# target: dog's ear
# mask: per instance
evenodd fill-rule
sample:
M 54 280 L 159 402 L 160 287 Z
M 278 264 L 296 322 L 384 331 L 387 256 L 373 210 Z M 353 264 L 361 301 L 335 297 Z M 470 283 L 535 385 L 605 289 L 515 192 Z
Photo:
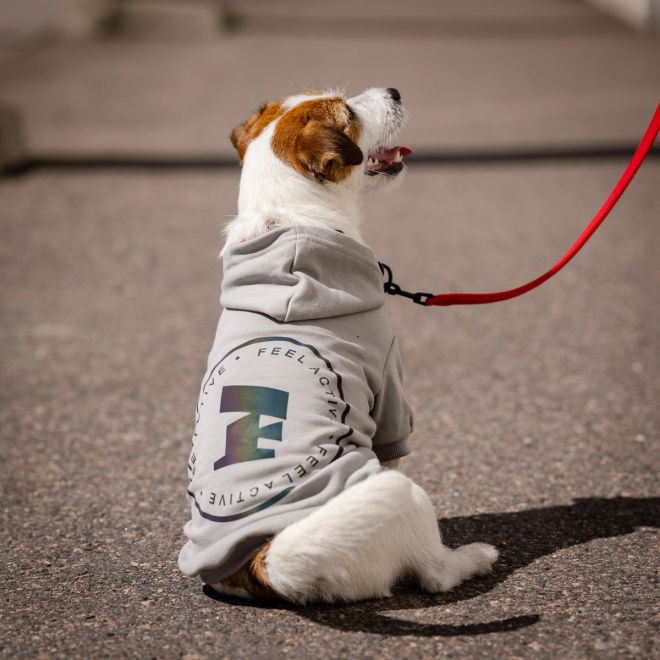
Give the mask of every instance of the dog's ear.
M 230 134 L 230 139 L 238 154 L 241 165 L 250 142 L 257 137 L 268 124 L 282 114 L 283 110 L 280 102 L 272 102 L 270 103 L 265 103 L 252 115 L 244 122 L 235 127 Z
M 247 131 L 246 127 L 250 119 L 245 122 L 235 127 L 230 134 L 230 139 L 238 154 L 240 164 L 242 164 L 246 149 L 249 142 L 247 135 Z
M 355 142 L 343 132 L 331 125 L 312 120 L 305 126 L 300 137 L 298 155 L 301 162 L 312 175 L 319 181 L 339 182 L 350 174 L 350 167 L 363 163 L 363 153 Z
M 299 113 L 289 112 L 281 119 L 273 139 L 273 149 L 276 155 L 302 174 L 311 175 L 320 182 L 338 182 L 349 176 L 351 166 L 360 164 L 363 160 L 362 152 L 356 143 L 347 135 L 331 123 L 317 119 L 311 119 L 307 113 Z

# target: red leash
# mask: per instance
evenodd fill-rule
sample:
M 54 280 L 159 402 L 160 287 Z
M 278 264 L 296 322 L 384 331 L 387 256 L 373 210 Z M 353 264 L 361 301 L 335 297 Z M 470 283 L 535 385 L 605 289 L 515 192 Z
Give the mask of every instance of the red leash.
M 580 250 L 611 211 L 631 181 L 649 152 L 660 129 L 660 104 L 658 104 L 650 123 L 630 161 L 611 193 L 589 224 L 566 254 L 548 271 L 539 277 L 519 287 L 505 291 L 488 293 L 452 293 L 435 295 L 423 293 L 412 294 L 403 291 L 392 281 L 391 270 L 383 264 L 384 268 L 388 271 L 389 282 L 385 284 L 385 292 L 397 295 L 403 295 L 410 298 L 415 302 L 428 306 L 447 306 L 459 304 L 480 304 L 504 301 L 521 295 L 537 287 L 561 270 Z

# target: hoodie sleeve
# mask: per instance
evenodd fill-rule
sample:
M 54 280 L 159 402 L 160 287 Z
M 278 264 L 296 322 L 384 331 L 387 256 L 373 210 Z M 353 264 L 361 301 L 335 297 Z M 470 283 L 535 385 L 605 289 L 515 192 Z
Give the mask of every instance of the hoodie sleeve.
M 375 397 L 374 404 L 371 414 L 377 425 L 377 429 L 372 441 L 374 451 L 381 462 L 387 462 L 409 454 L 408 437 L 412 431 L 413 425 L 412 410 L 403 392 L 402 373 L 402 368 L 398 342 L 395 336 L 391 345 L 384 369 L 381 387 Z

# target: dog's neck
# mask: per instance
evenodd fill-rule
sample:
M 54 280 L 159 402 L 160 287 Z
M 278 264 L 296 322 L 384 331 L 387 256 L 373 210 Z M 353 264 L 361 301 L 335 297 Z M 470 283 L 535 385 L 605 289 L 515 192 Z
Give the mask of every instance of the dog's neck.
M 243 163 L 238 202 L 238 216 L 228 225 L 226 246 L 253 238 L 277 227 L 290 226 L 318 226 L 341 231 L 359 241 L 364 242 L 360 233 L 361 213 L 359 202 L 359 171 L 340 184 L 318 182 L 311 177 L 304 177 L 274 155 L 270 147 L 270 132 L 267 128 L 261 136 L 250 144 Z

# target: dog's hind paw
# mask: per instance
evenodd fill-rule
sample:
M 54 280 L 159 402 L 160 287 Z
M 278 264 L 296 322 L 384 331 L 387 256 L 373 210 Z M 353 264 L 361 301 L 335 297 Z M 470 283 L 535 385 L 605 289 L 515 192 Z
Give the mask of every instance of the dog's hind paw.
M 433 593 L 448 591 L 468 579 L 477 575 L 485 575 L 491 572 L 492 566 L 498 557 L 498 551 L 494 546 L 483 543 L 471 543 L 452 551 L 448 550 L 434 570 L 420 575 L 421 586 L 426 591 Z
M 499 555 L 498 550 L 493 546 L 489 544 L 479 542 L 475 542 L 459 548 L 458 551 L 468 553 L 473 562 L 474 572 L 475 575 L 486 575 L 492 571 L 492 567 Z

